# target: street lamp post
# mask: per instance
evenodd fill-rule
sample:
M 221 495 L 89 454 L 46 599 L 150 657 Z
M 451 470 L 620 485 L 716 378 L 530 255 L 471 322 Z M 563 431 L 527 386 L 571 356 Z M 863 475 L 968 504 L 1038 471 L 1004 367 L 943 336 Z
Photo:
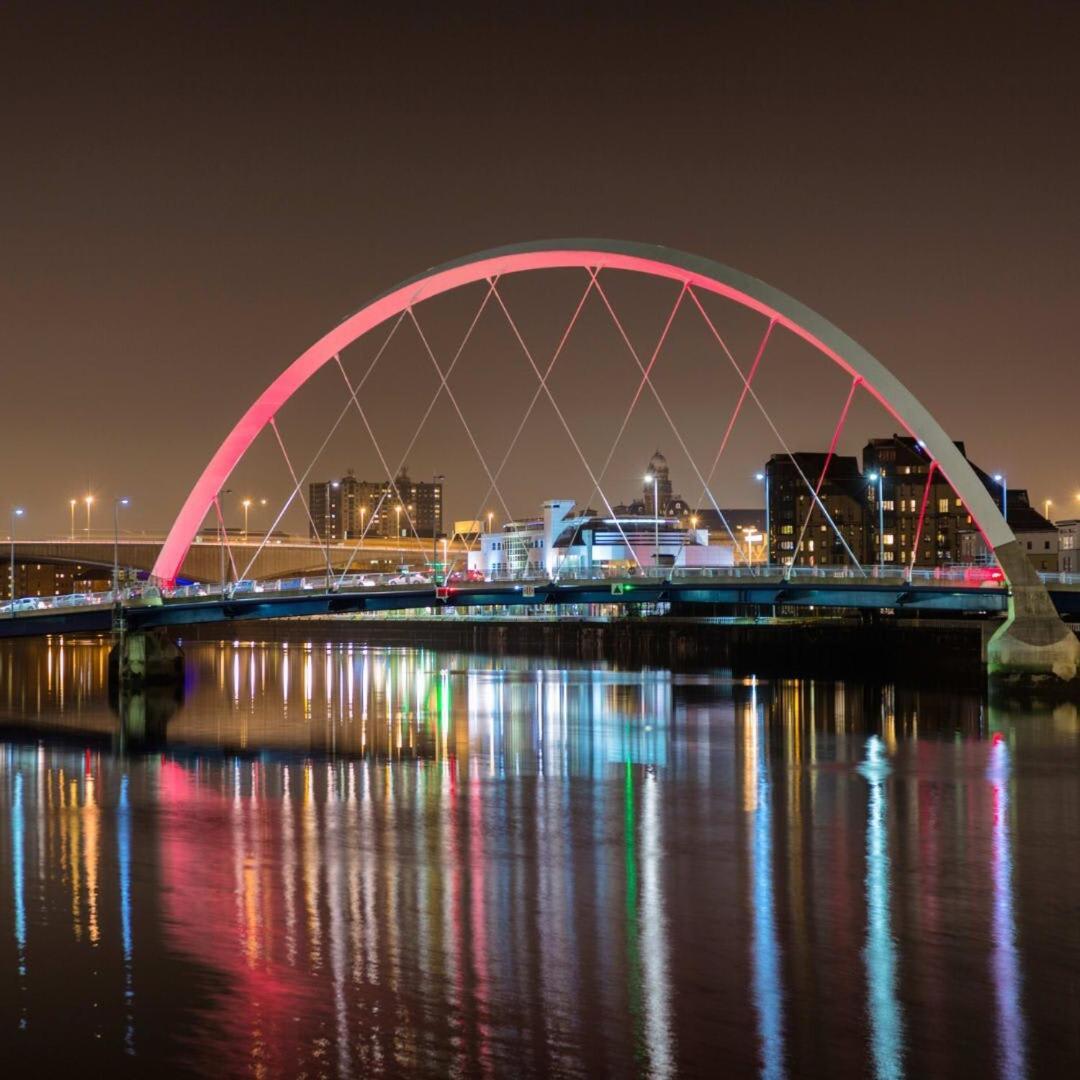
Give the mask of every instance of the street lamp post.
M 435 491 L 445 479 L 444 475 L 436 473 L 433 477 L 432 504 L 433 561 L 433 584 L 438 586 L 438 555 L 437 551 L 438 539 L 438 531 L 435 509 Z M 444 559 L 443 576 L 443 582 L 445 585 L 446 574 L 445 561 Z M 442 503 L 440 496 L 439 503 L 440 511 Z
M 247 541 L 249 529 L 249 511 L 253 501 L 249 498 L 245 498 L 242 502 L 242 506 L 244 511 L 244 540 Z
M 872 483 L 876 481 L 877 487 L 879 551 L 879 564 L 883 569 L 884 563 L 884 518 L 883 495 L 883 472 L 881 470 L 868 474 L 868 478 Z
M 75 512 L 77 501 L 75 498 L 69 500 L 70 518 L 70 540 L 73 542 L 75 538 Z
M 396 524 L 396 536 L 399 559 L 399 567 L 403 561 L 403 550 L 401 542 L 400 517 L 403 506 L 399 503 L 395 506 Z
M 25 513 L 22 507 L 13 507 L 11 511 L 10 542 L 10 583 L 9 598 L 10 604 L 9 609 L 13 618 L 16 614 L 15 606 L 16 594 L 15 551 L 15 529 L 17 520 Z
M 91 529 L 91 508 L 94 501 L 94 496 L 91 494 L 87 494 L 84 499 L 86 507 L 86 526 L 87 538 L 89 541 Z
M 1050 508 L 1052 505 L 1052 500 L 1048 498 L 1044 500 L 1044 516 L 1049 522 L 1050 518 Z
M 755 474 L 755 479 L 759 482 L 764 482 L 764 510 L 765 548 L 765 565 L 769 566 L 771 562 L 770 506 L 769 505 L 769 481 L 768 472 Z
M 993 478 L 1001 487 L 1002 491 L 1001 499 L 1002 513 L 1007 523 L 1007 482 L 1006 477 L 1002 474 L 995 474 Z
M 644 478 L 647 483 L 651 481 L 653 486 L 654 547 L 653 560 L 654 567 L 659 567 L 659 518 L 658 495 L 658 478 L 656 473 L 650 472 Z
M 118 513 L 121 506 L 126 507 L 130 504 L 127 497 L 114 499 L 113 513 L 114 521 L 114 557 L 112 587 L 114 603 L 118 604 L 120 600 L 119 593 L 119 566 L 118 547 L 119 525 Z

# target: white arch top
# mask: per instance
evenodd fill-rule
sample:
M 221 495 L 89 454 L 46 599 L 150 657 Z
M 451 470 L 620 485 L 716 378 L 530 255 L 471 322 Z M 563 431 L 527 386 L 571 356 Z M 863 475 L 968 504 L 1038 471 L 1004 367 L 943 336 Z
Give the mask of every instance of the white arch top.
M 873 355 L 829 321 L 790 296 L 746 274 L 709 259 L 655 245 L 595 239 L 572 239 L 516 244 L 471 255 L 424 272 L 377 297 L 318 340 L 268 385 L 223 441 L 187 497 L 165 541 L 152 573 L 164 581 L 175 581 L 188 550 L 222 486 L 252 442 L 285 402 L 317 371 L 363 334 L 421 301 L 487 278 L 532 270 L 576 268 L 624 270 L 669 279 L 725 297 L 768 318 L 806 341 L 861 383 L 911 436 L 915 437 L 963 501 L 992 549 L 1016 540 L 996 502 L 945 431 L 920 401 Z

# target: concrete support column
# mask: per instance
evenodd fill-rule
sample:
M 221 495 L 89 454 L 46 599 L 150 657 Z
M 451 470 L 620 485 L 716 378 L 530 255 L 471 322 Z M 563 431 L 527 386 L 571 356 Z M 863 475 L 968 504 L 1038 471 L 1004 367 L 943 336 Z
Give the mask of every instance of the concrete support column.
M 1021 682 L 1073 681 L 1080 672 L 1080 640 L 1059 616 L 1046 589 L 1018 541 L 1014 540 L 995 548 L 995 553 L 1010 584 L 1009 614 L 1005 622 L 994 634 L 987 646 L 988 669 L 991 677 Z
M 110 685 L 122 689 L 136 689 L 150 685 L 183 685 L 183 652 L 168 636 L 163 628 L 125 632 L 113 646 L 109 658 Z

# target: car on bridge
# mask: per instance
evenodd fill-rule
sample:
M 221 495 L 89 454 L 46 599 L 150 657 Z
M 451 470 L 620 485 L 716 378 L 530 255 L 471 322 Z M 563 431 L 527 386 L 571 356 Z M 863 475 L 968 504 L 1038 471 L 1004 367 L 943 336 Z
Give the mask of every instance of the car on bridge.
M 34 611 L 44 609 L 47 605 L 42 599 L 35 597 L 24 597 L 0 606 L 0 613 L 11 614 L 27 611 Z
M 52 602 L 52 606 L 60 608 L 67 607 L 73 607 L 90 605 L 100 602 L 99 598 L 95 594 L 78 592 L 56 596 Z
M 453 584 L 475 582 L 483 582 L 486 578 L 482 571 L 474 569 L 456 570 L 451 572 L 446 579 L 446 584 Z
M 388 579 L 387 584 L 392 585 L 405 585 L 430 584 L 430 577 L 424 574 L 413 572 L 406 573 L 400 573 Z
M 230 597 L 254 593 L 263 593 L 264 587 L 261 583 L 251 579 L 239 579 L 226 586 L 226 595 Z

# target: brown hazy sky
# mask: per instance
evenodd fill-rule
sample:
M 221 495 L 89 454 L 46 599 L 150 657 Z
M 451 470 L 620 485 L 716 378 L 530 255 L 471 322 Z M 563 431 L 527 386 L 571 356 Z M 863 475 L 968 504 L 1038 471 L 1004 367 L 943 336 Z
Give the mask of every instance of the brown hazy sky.
M 1074 432 L 1080 382 L 1074 300 L 1080 251 L 1079 24 L 1075 4 L 818 5 L 814 4 L 621 5 L 616 16 L 586 18 L 561 4 L 542 17 L 508 16 L 514 6 L 410 5 L 406 15 L 367 16 L 364 4 L 34 4 L 0 5 L 0 501 L 27 506 L 29 533 L 67 529 L 67 500 L 86 491 L 131 494 L 133 526 L 162 529 L 223 435 L 259 390 L 306 346 L 373 294 L 420 269 L 474 250 L 525 239 L 582 235 L 654 241 L 710 256 L 759 276 L 831 317 L 900 375 L 980 464 L 1064 508 L 1080 487 Z M 478 487 L 452 413 L 439 440 L 427 440 L 410 461 L 414 473 L 447 472 L 453 515 L 471 515 Z M 508 345 L 484 339 L 461 392 L 471 414 L 493 414 L 532 389 L 520 371 L 502 388 L 499 362 Z M 430 369 L 404 360 L 371 398 L 389 441 L 433 390 Z M 586 496 L 562 451 L 547 458 L 538 435 L 514 471 L 524 513 L 541 494 Z M 796 400 L 800 449 L 816 449 L 798 423 L 816 415 L 826 445 L 843 383 L 804 375 L 797 373 L 769 390 Z M 672 446 L 656 416 L 635 425 L 613 474 L 623 498 L 656 444 Z M 617 424 L 634 379 L 615 393 L 603 359 L 564 390 L 579 405 L 613 401 L 606 430 Z M 736 505 L 755 497 L 749 474 L 770 446 L 746 441 L 734 449 L 721 500 Z M 314 389 L 312 403 L 282 418 L 299 443 L 319 441 L 330 388 Z M 356 427 L 315 472 L 374 470 Z M 280 463 L 258 455 L 236 485 L 255 495 L 281 490 Z M 719 401 L 692 416 L 703 458 L 728 408 Z M 468 318 L 467 306 L 431 316 L 444 351 Z M 692 398 L 700 346 L 687 344 L 688 380 L 669 379 L 673 399 Z M 847 450 L 893 426 L 861 416 Z M 552 335 L 574 292 L 553 288 Z M 697 495 L 687 470 L 669 452 L 683 494 Z M 508 433 L 489 425 L 490 453 L 497 461 Z

